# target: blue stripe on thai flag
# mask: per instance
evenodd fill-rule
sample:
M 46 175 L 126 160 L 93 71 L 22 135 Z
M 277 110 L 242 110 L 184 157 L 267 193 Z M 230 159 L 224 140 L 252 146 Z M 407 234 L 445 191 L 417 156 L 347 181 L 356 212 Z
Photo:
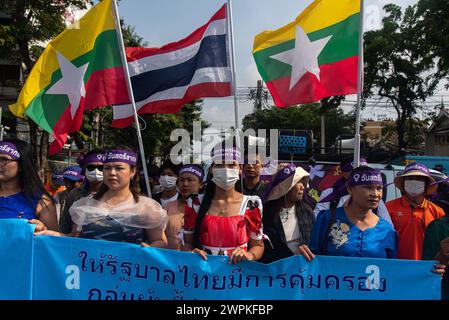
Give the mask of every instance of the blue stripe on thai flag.
M 179 112 L 183 105 L 196 99 L 206 97 L 218 97 L 229 96 L 233 93 L 231 87 L 232 75 L 229 63 L 229 48 L 227 38 L 226 4 L 212 17 L 209 22 L 184 39 L 164 46 L 160 48 L 127 48 L 127 56 L 137 109 L 139 114 L 148 113 L 174 113 Z M 131 124 L 133 120 L 133 112 L 131 104 L 113 106 L 113 127 L 125 127 Z

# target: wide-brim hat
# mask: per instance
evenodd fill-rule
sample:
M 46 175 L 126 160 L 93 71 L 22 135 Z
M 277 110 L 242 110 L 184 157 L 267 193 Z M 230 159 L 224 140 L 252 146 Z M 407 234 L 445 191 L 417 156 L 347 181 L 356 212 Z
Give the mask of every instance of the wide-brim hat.
M 304 179 L 304 184 L 305 188 L 311 175 L 301 167 L 292 168 L 288 167 L 285 167 L 278 172 L 273 182 L 273 186 L 266 200 L 267 202 L 269 201 L 276 200 L 287 194 L 296 184 Z M 278 177 L 280 179 L 275 179 Z M 288 173 L 286 172 L 291 171 Z
M 413 176 L 418 177 L 423 177 L 427 178 L 428 182 L 427 184 L 426 195 L 429 195 L 435 193 L 439 187 L 435 183 L 435 181 L 430 175 L 428 170 L 426 166 L 416 163 L 407 166 L 404 171 L 402 175 L 395 177 L 394 182 L 395 186 L 403 193 L 405 192 L 404 187 L 404 178 Z

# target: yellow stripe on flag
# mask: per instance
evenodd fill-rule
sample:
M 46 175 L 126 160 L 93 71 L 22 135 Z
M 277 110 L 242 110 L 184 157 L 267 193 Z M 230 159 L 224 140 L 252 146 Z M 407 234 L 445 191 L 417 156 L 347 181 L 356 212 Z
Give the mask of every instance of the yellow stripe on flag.
M 342 21 L 355 14 L 360 12 L 360 0 L 316 0 L 305 9 L 292 23 L 273 31 L 265 31 L 257 35 L 255 38 L 253 49 L 253 54 L 259 51 L 284 42 L 294 39 L 296 32 L 295 27 L 300 25 L 306 34 L 329 27 Z
M 71 61 L 92 50 L 94 46 L 96 38 L 103 32 L 115 28 L 115 19 L 113 13 L 111 0 L 103 0 L 93 7 L 71 28 L 65 30 L 49 43 L 46 48 L 37 61 L 29 75 L 25 84 L 20 93 L 17 103 L 9 106 L 12 113 L 19 117 L 23 117 L 25 110 L 39 92 L 50 84 L 53 73 L 59 69 L 59 63 L 55 52 L 59 52 L 64 56 Z

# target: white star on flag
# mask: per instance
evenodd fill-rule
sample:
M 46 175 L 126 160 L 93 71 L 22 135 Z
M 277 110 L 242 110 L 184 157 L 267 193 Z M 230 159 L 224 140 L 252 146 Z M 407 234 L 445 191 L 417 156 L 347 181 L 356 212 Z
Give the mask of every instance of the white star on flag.
M 60 94 L 67 95 L 71 106 L 70 110 L 72 119 L 73 119 L 79 106 L 81 98 L 85 96 L 86 92 L 85 89 L 84 78 L 86 71 L 88 67 L 88 63 L 85 64 L 79 67 L 77 67 L 73 64 L 61 54 L 57 51 L 57 56 L 62 76 L 45 94 Z
M 292 71 L 290 81 L 289 91 L 296 85 L 307 72 L 314 74 L 320 82 L 320 69 L 318 63 L 318 57 L 332 36 L 330 36 L 311 42 L 307 35 L 301 27 L 296 26 L 295 46 L 293 49 L 273 55 L 272 58 L 292 66 Z

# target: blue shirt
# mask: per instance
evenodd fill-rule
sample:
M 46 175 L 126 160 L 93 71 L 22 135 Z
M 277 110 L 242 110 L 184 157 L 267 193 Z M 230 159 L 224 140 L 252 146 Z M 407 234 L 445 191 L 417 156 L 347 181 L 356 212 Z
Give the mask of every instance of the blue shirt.
M 24 192 L 20 192 L 9 196 L 3 197 L 0 196 L 0 218 L 4 219 L 7 218 L 21 218 L 30 220 L 33 219 L 37 219 L 36 213 L 36 209 L 38 200 L 33 200 L 33 204 L 30 204 L 26 197 Z
M 332 256 L 366 257 L 373 258 L 396 258 L 397 252 L 398 235 L 392 226 L 382 218 L 379 217 L 379 221 L 374 227 L 366 229 L 363 231 L 349 221 L 343 207 L 335 209 L 332 226 L 327 234 L 328 239 L 327 244 L 327 252 L 324 253 L 324 242 L 329 223 L 330 215 L 330 210 L 320 212 L 313 226 L 311 238 L 309 246 L 313 253 L 320 255 L 324 254 Z

